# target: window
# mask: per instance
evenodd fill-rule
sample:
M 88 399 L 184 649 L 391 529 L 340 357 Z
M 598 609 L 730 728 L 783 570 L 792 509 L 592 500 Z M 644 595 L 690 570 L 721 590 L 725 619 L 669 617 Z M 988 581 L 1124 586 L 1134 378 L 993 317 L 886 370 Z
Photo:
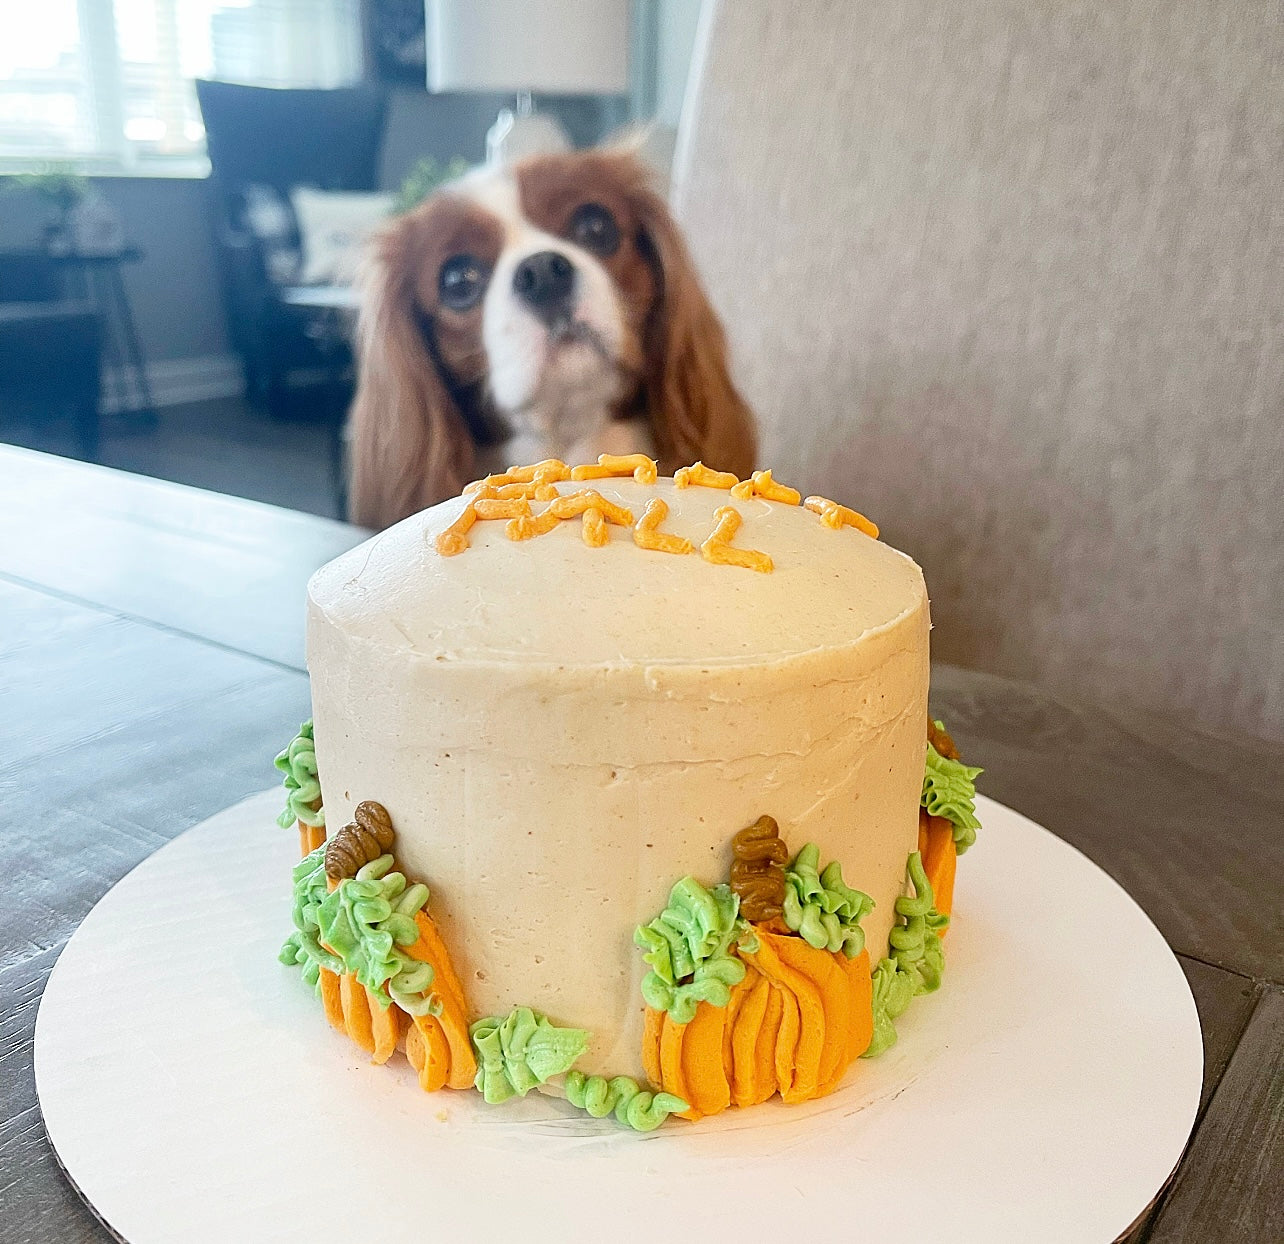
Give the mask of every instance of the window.
M 52 160 L 74 162 L 86 172 L 190 171 L 204 156 L 204 134 L 191 80 L 204 76 L 267 86 L 328 87 L 350 84 L 361 76 L 360 0 L 8 0 L 0 6 L 0 166 L 10 171 Z

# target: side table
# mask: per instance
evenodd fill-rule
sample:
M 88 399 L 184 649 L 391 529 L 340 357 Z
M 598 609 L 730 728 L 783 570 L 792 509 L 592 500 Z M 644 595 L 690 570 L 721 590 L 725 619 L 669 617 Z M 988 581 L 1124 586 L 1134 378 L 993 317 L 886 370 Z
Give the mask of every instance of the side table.
M 116 412 L 132 416 L 146 426 L 154 425 L 157 418 L 144 356 L 122 274 L 123 264 L 140 262 L 145 256 L 139 248 L 131 246 L 111 254 L 89 255 L 74 253 L 48 255 L 50 262 L 67 272 L 70 295 L 84 299 L 94 306 L 100 319 L 104 369 L 103 376 L 104 388 L 114 390 L 103 394 Z

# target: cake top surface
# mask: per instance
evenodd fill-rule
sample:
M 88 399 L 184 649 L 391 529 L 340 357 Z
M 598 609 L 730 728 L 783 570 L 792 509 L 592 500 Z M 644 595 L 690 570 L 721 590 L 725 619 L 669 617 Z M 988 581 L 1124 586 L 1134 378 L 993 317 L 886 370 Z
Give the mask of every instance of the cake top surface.
M 926 606 L 922 572 L 910 558 L 852 526 L 829 526 L 814 509 L 703 486 L 680 487 L 667 476 L 648 484 L 625 476 L 556 484 L 561 497 L 593 489 L 608 510 L 621 506 L 635 523 L 657 498 L 667 510 L 655 531 L 690 543 L 690 553 L 639 547 L 623 513 L 598 528 L 601 547 L 590 546 L 589 524 L 580 513 L 528 538 L 515 539 L 503 515 L 475 521 L 478 494 L 452 499 L 408 518 L 321 568 L 309 584 L 310 609 L 355 638 L 443 663 L 505 662 L 576 667 L 633 664 L 735 666 L 846 647 Z M 727 546 L 767 554 L 771 570 L 707 560 L 700 548 L 717 528 L 719 544 L 731 528 Z M 537 518 L 554 504 L 546 498 L 491 508 L 527 510 Z

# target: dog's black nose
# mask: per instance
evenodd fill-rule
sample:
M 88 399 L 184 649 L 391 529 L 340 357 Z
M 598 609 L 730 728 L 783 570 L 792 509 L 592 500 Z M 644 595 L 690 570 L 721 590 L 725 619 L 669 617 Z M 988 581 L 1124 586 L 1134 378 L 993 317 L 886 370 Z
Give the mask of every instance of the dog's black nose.
M 557 252 L 545 251 L 530 255 L 519 263 L 514 272 L 513 291 L 546 323 L 568 316 L 575 282 L 575 268 L 567 257 Z

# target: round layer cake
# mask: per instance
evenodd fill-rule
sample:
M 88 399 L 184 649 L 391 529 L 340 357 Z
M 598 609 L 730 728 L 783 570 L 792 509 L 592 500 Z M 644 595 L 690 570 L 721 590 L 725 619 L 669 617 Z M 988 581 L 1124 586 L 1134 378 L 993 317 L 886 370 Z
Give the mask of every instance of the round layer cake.
M 320 569 L 309 586 L 308 643 L 317 758 L 328 825 L 342 826 L 363 799 L 384 804 L 395 826 L 398 867 L 431 887 L 431 906 L 476 1015 L 504 1015 L 522 1005 L 592 1034 L 582 1065 L 590 1073 L 642 1075 L 643 965 L 632 934 L 661 910 L 675 881 L 689 874 L 709 885 L 727 879 L 733 834 L 769 813 L 792 850 L 812 842 L 877 904 L 863 922 L 871 961 L 882 957 L 918 832 L 928 690 L 928 601 L 921 571 L 911 559 L 853 527 L 830 528 L 810 509 L 760 498 L 732 499 L 723 489 L 607 478 L 558 485 L 563 494 L 588 487 L 637 518 L 656 497 L 668 505 L 661 531 L 690 540 L 695 552 L 680 554 L 638 547 L 629 526 L 609 526 L 607 544 L 591 548 L 577 519 L 529 539 L 511 540 L 504 521 L 478 521 L 454 557 L 438 551 L 439 539 L 472 502 L 460 497 L 411 517 Z M 708 561 L 699 550 L 728 504 L 743 520 L 731 543 L 769 555 L 770 572 Z

